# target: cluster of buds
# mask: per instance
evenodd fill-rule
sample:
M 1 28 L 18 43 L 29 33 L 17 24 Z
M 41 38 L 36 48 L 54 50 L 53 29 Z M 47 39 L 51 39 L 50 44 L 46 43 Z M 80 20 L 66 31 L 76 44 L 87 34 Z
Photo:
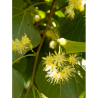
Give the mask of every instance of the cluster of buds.
M 74 74 L 76 71 L 74 67 L 74 65 L 78 63 L 78 61 L 76 57 L 76 53 L 75 55 L 69 55 L 69 57 L 65 57 L 65 53 L 59 53 L 58 51 L 58 54 L 55 50 L 55 54 L 51 54 L 49 51 L 49 56 L 43 57 L 42 58 L 44 61 L 44 63 L 43 63 L 45 66 L 43 70 L 44 71 L 48 72 L 46 73 L 48 74 L 44 77 L 49 77 L 47 81 L 53 83 L 53 84 L 57 83 L 55 84 L 59 83 L 60 84 L 61 80 L 63 84 L 65 82 L 63 81 L 68 81 L 70 77 L 74 77 L 75 75 Z
M 68 17 L 73 18 L 74 18 L 75 12 L 74 14 L 74 9 L 78 9 L 79 11 L 83 11 L 84 9 L 85 0 L 68 0 L 69 2 L 69 6 L 66 7 L 66 11 L 65 14 L 68 14 Z
M 12 51 L 18 51 L 18 53 L 22 54 L 24 52 L 28 49 L 31 49 L 32 51 L 33 46 L 30 41 L 26 34 L 23 36 L 22 35 L 22 40 L 20 42 L 20 40 L 16 38 L 15 41 L 12 39 Z

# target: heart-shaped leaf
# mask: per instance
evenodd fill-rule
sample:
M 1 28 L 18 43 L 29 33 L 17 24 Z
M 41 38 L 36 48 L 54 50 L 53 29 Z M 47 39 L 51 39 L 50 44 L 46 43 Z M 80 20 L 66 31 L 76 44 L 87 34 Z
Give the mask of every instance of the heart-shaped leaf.
M 24 32 L 31 41 L 32 46 L 33 44 L 33 48 L 37 46 L 38 46 L 39 42 L 40 44 L 41 38 L 41 37 L 39 33 L 34 29 L 33 24 L 33 18 L 30 13 L 31 13 L 30 8 L 24 9 L 24 5 L 22 4 L 24 4 L 23 0 L 13 0 L 12 3 L 13 1 L 12 9 L 13 7 L 12 12 L 13 10 L 12 16 L 13 14 L 12 19 L 13 17 L 12 22 L 12 37 L 14 41 L 17 37 L 20 41 L 23 35 L 24 37 Z M 22 56 L 23 55 L 24 55 L 24 53 L 22 54 L 18 54 L 18 52 L 13 51 L 12 56 L 13 54 L 13 58 L 12 59 L 14 60 Z M 31 49 L 26 50 L 28 51 Z
M 54 85 L 47 81 L 46 77 L 45 79 L 46 72 L 43 71 L 42 62 L 41 62 L 39 66 L 37 74 L 35 80 L 38 88 L 40 92 L 41 92 L 47 96 L 49 98 L 78 98 L 80 95 L 85 89 L 85 80 L 82 78 L 81 78 L 76 72 L 75 77 L 71 78 L 68 83 L 68 81 L 64 81 L 66 82 L 64 84 L 60 83 L 62 84 L 56 84 Z

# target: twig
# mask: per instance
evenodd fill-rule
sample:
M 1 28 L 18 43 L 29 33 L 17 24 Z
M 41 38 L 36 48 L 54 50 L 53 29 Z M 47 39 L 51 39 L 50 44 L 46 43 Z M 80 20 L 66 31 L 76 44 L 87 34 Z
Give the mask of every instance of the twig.
M 38 27 L 41 23 L 45 21 L 49 16 L 49 13 L 45 18 L 39 21 L 39 22 L 34 25 L 34 28 Z M 60 7 L 60 8 L 53 11 L 52 14 L 66 7 L 67 6 L 69 5 L 67 4 L 64 5 Z
M 55 12 L 60 10 L 66 7 L 67 6 L 69 5 L 67 4 L 64 5 L 57 9 L 52 12 L 55 13 Z
M 40 35 L 43 35 L 45 31 L 46 30 L 40 30 L 38 31 Z
M 12 65 L 16 62 L 22 58 L 29 56 L 36 56 L 36 54 L 30 54 L 23 56 L 19 58 L 12 62 Z
M 27 98 L 27 96 L 33 83 L 35 74 L 36 67 L 39 54 L 41 48 L 45 38 L 47 30 L 49 26 L 51 18 L 53 12 L 53 8 L 56 1 L 57 0 L 53 0 L 52 5 L 51 7 L 49 16 L 46 28 L 42 39 L 37 51 L 38 54 L 35 59 L 34 65 L 34 69 L 33 70 L 31 82 L 28 89 L 26 93 L 25 98 Z
M 30 7 L 32 5 L 28 0 L 24 0 L 25 3 L 26 1 L 27 5 L 28 3 Z
M 58 37 L 54 31 L 50 26 L 49 28 L 54 34 L 56 38 L 57 40 L 58 38 Z
M 38 53 L 38 55 L 36 57 L 34 65 L 36 66 L 37 63 L 38 57 L 42 45 L 46 35 L 46 33 L 50 23 L 51 17 L 52 16 L 53 8 L 56 1 L 56 0 L 53 0 L 52 6 L 51 6 L 50 15 L 49 16 L 48 22 L 42 39 L 41 42 L 38 48 L 37 53 Z M 33 76 L 33 79 L 32 80 L 33 82 L 34 76 Z M 33 73 L 36 73 L 34 72 L 35 70 L 34 70 Z M 36 69 L 36 68 L 35 69 Z M 34 75 L 34 74 L 33 74 Z

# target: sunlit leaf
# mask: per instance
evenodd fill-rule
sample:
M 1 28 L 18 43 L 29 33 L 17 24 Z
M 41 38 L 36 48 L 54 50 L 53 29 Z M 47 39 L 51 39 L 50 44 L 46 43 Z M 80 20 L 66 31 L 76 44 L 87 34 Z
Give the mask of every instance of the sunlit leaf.
M 74 53 L 81 52 L 85 52 L 85 42 L 79 42 L 71 41 L 63 38 L 59 38 L 61 39 L 58 39 L 59 44 L 63 47 L 64 47 L 64 48 L 66 51 L 66 53 Z
M 59 17 L 65 17 L 65 14 L 60 10 L 54 13 Z
M 52 0 L 44 0 L 48 2 L 54 1 Z
M 78 97 L 81 98 L 85 98 L 85 91 Z
M 41 19 L 45 18 L 46 15 L 44 14 L 46 13 L 40 10 L 36 10 L 37 14 L 39 15 Z

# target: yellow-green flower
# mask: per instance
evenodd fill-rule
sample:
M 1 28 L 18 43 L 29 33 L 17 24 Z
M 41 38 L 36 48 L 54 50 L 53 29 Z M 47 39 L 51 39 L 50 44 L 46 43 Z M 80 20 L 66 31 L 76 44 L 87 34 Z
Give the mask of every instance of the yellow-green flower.
M 69 80 L 69 77 L 67 73 L 66 72 L 62 72 L 61 70 L 60 75 L 60 79 L 62 82 L 63 84 L 64 82 Z
M 16 43 L 12 38 L 12 51 L 16 50 Z
M 66 60 L 67 62 L 67 60 L 65 56 L 65 53 L 59 53 L 58 51 L 58 54 L 55 50 L 55 54 L 51 55 L 49 51 L 49 56 L 45 57 L 47 58 L 43 58 L 45 61 L 44 60 L 45 64 L 44 62 L 45 66 L 43 70 L 43 71 L 47 71 L 47 75 L 44 77 L 48 77 L 48 80 L 47 81 L 54 84 L 60 83 L 62 80 L 62 84 L 64 81 L 68 81 L 70 77 L 73 77 L 75 72 L 77 72 L 74 70 L 76 69 L 72 67 L 68 65 L 69 66 L 65 65 L 65 61 L 66 63 L 67 64 Z M 75 63 L 76 58 L 74 61 L 73 57 L 74 58 L 77 56 L 75 55 L 70 55 L 69 59 L 68 57 L 69 62 L 73 62 L 72 63 L 74 62 Z M 61 66 L 62 65 L 64 66 Z
M 72 66 L 67 66 L 63 68 L 65 69 L 62 70 L 62 72 L 67 74 L 69 76 L 74 76 L 73 72 L 74 74 L 76 72 L 75 68 L 70 67 Z
M 68 62 L 73 65 L 75 64 L 79 64 L 78 63 L 77 57 L 76 59 L 77 54 L 71 54 L 73 55 L 69 55 Z
M 53 84 L 57 83 L 55 84 L 60 83 L 60 72 L 59 72 L 55 69 L 51 71 L 48 71 L 46 77 L 50 77 L 49 78 L 47 81 L 53 83 Z
M 43 70 L 44 71 L 46 71 L 51 70 L 51 71 L 55 69 L 57 68 L 55 67 L 58 67 L 53 64 L 46 64 L 46 65 Z
M 41 58 L 45 60 L 45 62 L 44 60 L 45 64 L 53 64 L 51 63 L 55 60 L 54 59 L 51 53 L 49 51 L 49 56 L 46 56 L 46 58 L 44 57 Z
M 83 11 L 84 9 L 84 4 L 86 3 L 85 0 L 68 0 L 69 2 L 68 6 L 66 8 L 65 14 L 68 14 L 68 17 L 73 18 L 74 18 L 75 12 L 74 14 L 74 9 L 79 9 L 77 10 Z
M 30 42 L 29 37 L 28 39 L 26 33 L 23 37 L 22 35 L 22 40 L 20 42 L 20 40 L 16 38 L 15 41 L 12 39 L 12 51 L 18 51 L 18 53 L 23 54 L 25 52 L 26 52 L 27 49 L 31 49 L 32 51 L 33 46 Z
M 29 47 L 25 46 L 21 41 L 20 44 L 17 45 L 17 49 L 15 49 L 19 52 L 17 53 L 21 53 L 21 54 L 26 51 Z
M 66 60 L 67 62 L 67 59 L 65 57 L 65 53 L 59 53 L 58 51 L 58 54 L 55 50 L 54 61 L 55 66 L 57 64 L 59 65 L 57 66 L 63 65 Z
M 21 42 L 25 45 L 30 43 L 30 41 L 26 34 L 23 36 L 22 35 L 22 39 Z

